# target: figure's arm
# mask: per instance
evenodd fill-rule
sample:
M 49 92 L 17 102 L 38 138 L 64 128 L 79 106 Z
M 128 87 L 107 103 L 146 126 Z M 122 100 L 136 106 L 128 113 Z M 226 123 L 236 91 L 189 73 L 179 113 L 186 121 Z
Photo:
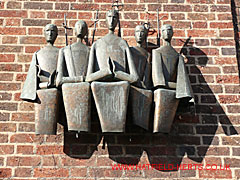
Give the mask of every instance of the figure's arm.
M 125 52 L 126 58 L 128 63 L 129 71 L 130 74 L 127 73 L 122 71 L 116 71 L 114 72 L 115 76 L 115 78 L 126 81 L 129 81 L 131 83 L 137 82 L 139 78 L 132 56 L 132 55 L 128 46 L 128 44 Z
M 110 76 L 112 76 L 112 74 L 111 70 L 106 68 L 107 69 L 103 69 L 96 72 L 94 72 L 94 69 L 95 63 L 94 63 L 97 59 L 96 55 L 95 50 L 96 43 L 95 42 L 92 46 L 91 50 L 90 50 L 88 66 L 87 71 L 86 79 L 85 81 L 89 82 L 97 80 L 103 80 L 109 77 Z
M 154 49 L 152 52 L 152 77 L 153 85 L 154 87 L 159 86 L 164 86 L 166 85 L 164 76 L 162 66 L 162 59 L 161 54 L 157 53 L 156 49 L 155 51 Z
M 151 72 L 151 56 L 149 52 L 148 55 L 148 56 L 146 64 L 144 73 L 144 77 L 143 81 L 145 86 L 146 86 L 147 89 L 150 89 L 152 87 Z
M 61 48 L 59 51 L 58 59 L 57 68 L 57 74 L 56 81 L 56 85 L 58 88 L 61 84 L 62 85 L 63 74 L 64 72 L 63 73 L 64 60 L 65 62 L 64 55 L 64 48 Z

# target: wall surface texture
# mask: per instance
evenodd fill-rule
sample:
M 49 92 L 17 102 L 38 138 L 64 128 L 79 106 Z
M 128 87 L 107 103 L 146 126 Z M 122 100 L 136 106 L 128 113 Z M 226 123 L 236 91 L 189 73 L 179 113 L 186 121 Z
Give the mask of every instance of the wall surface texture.
M 89 40 L 91 40 L 93 29 L 93 21 L 95 10 L 99 9 L 100 15 L 95 38 L 98 39 L 107 33 L 105 22 L 105 12 L 111 8 L 112 0 L 68 0 L 8 1 L 0 2 L 0 179 L 54 180 L 107 179 L 168 179 L 172 178 L 187 179 L 226 178 L 224 179 L 240 178 L 240 138 L 238 134 L 240 130 L 240 95 L 238 61 L 236 57 L 238 45 L 237 27 L 233 22 L 238 18 L 235 9 L 236 2 L 228 0 L 121 0 L 124 5 L 120 13 L 121 17 L 122 37 L 129 42 L 130 47 L 135 45 L 134 32 L 135 26 L 150 19 L 151 28 L 149 34 L 149 42 L 156 43 L 156 9 L 159 9 L 160 26 L 167 23 L 174 27 L 174 35 L 172 44 L 185 58 L 195 97 L 195 108 L 191 107 L 188 111 L 177 115 L 170 134 L 153 134 L 134 126 L 129 123 L 125 134 L 101 134 L 96 112 L 93 115 L 92 132 L 81 134 L 76 138 L 75 134 L 64 131 L 64 126 L 58 124 L 58 135 L 34 135 L 34 105 L 20 100 L 19 96 L 24 82 L 33 53 L 46 45 L 42 30 L 47 23 L 55 23 L 59 28 L 59 35 L 56 41 L 55 45 L 62 48 L 65 44 L 64 30 L 62 26 L 64 13 L 67 13 L 68 26 L 73 27 L 78 18 L 85 20 L 89 27 Z M 76 39 L 73 31 L 69 30 L 69 40 L 73 43 Z M 134 165 L 129 170 L 127 165 Z M 117 167 L 123 170 L 112 170 Z M 184 45 L 187 39 L 190 39 L 188 43 Z

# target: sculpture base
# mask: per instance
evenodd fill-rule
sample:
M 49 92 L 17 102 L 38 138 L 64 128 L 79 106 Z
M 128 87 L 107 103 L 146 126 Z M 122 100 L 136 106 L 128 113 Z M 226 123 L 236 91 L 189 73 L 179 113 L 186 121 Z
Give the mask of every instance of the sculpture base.
M 52 88 L 50 89 L 43 89 L 37 90 L 38 101 L 39 102 L 35 103 L 35 132 L 36 134 L 40 134 L 55 135 L 56 133 L 57 128 L 58 110 L 58 105 L 59 93 L 57 89 L 56 88 Z
M 126 116 L 128 100 L 129 88 L 130 84 L 126 81 L 122 81 L 120 82 L 92 82 L 91 86 L 98 114 L 100 121 L 102 132 L 124 132 L 125 130 Z
M 153 132 L 156 133 L 156 132 L 169 133 L 171 129 L 171 126 L 173 122 L 176 112 L 179 102 L 178 98 L 177 100 L 176 97 L 176 92 L 175 90 L 163 89 L 158 89 L 154 91 L 154 96 L 155 106 L 154 119 Z
M 91 109 L 90 102 L 91 104 L 90 93 L 90 84 L 86 82 L 82 82 L 80 83 L 66 83 L 62 85 L 62 90 L 65 109 L 67 119 L 68 131 L 79 131 L 77 132 L 83 131 L 87 132 L 90 131 L 90 122 L 91 112 L 90 107 Z
M 151 90 L 147 90 L 131 86 L 130 91 L 130 95 L 129 99 L 130 103 L 129 102 L 130 107 L 133 124 L 137 125 L 147 130 L 149 129 L 150 118 L 150 114 L 152 105 L 152 92 Z

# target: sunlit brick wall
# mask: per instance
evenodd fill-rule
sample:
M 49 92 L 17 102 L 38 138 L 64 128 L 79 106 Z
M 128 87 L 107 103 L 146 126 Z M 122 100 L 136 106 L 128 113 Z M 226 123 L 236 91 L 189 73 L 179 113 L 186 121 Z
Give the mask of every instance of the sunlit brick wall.
M 104 136 L 100 132 L 100 127 L 97 121 L 93 122 L 91 133 L 80 134 L 78 139 L 73 133 L 65 132 L 62 125 L 58 125 L 58 136 L 34 135 L 34 106 L 30 103 L 23 102 L 19 98 L 33 53 L 46 45 L 42 30 L 47 23 L 54 23 L 59 27 L 59 34 L 55 45 L 62 48 L 65 44 L 64 30 L 62 26 L 64 13 L 67 13 L 68 26 L 73 28 L 76 21 L 82 19 L 86 21 L 89 27 L 89 40 L 91 40 L 93 31 L 93 22 L 95 10 L 99 9 L 99 20 L 96 33 L 95 40 L 103 36 L 108 32 L 105 23 L 105 12 L 111 8 L 112 0 L 70 0 L 8 1 L 0 1 L 0 79 L 0 179 L 54 180 L 65 179 L 71 180 L 88 179 L 132 179 L 191 178 L 196 179 L 219 178 L 231 179 L 240 177 L 240 138 L 238 134 L 240 130 L 240 101 L 239 97 L 240 89 L 233 26 L 231 4 L 230 0 L 121 0 L 124 5 L 120 12 L 122 37 L 127 40 L 130 46 L 135 45 L 134 32 L 135 25 L 149 21 L 151 25 L 149 36 L 149 42 L 156 43 L 157 19 L 156 9 L 159 9 L 160 26 L 167 23 L 172 25 L 175 31 L 172 44 L 185 58 L 195 97 L 195 109 L 185 113 L 178 114 L 169 135 L 151 133 L 129 124 L 126 133 L 120 134 L 108 134 Z M 121 170 L 112 170 L 113 164 L 126 165 L 161 164 L 178 166 L 192 164 L 201 164 L 205 166 L 215 164 L 219 167 L 230 164 L 230 169 L 224 170 L 207 170 L 175 168 L 167 172 L 154 166 L 147 169 Z M 74 43 L 76 39 L 73 30 L 69 30 L 69 42 Z M 183 45 L 190 36 L 190 40 L 188 44 Z

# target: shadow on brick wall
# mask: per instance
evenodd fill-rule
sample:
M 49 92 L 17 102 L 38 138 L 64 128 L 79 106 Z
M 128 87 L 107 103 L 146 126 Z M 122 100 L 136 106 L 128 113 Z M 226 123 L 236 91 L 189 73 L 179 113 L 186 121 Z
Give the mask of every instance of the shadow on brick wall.
M 239 76 L 240 78 L 240 52 L 239 35 L 239 20 L 240 14 L 236 12 L 239 11 L 240 11 L 239 6 L 240 4 L 237 0 L 235 3 L 235 0 L 231 0 L 231 6 L 232 20 L 234 31 L 234 36 L 236 52 L 237 61 L 238 65 L 238 70 Z
M 219 85 L 208 85 L 208 83 L 215 80 L 208 79 L 210 78 L 202 74 L 200 68 L 204 68 L 208 63 L 212 63 L 207 56 L 201 49 L 194 47 L 189 37 L 181 51 L 181 52 L 187 59 L 187 65 L 195 99 L 195 105 L 191 107 L 191 104 L 185 102 L 181 103 L 170 133 L 168 134 L 153 134 L 152 130 L 146 131 L 139 127 L 133 125 L 128 118 L 126 129 L 126 133 L 115 133 L 105 134 L 101 133 L 99 121 L 93 100 L 92 109 L 92 133 L 80 133 L 77 138 L 75 133 L 68 132 L 65 128 L 64 139 L 64 152 L 69 156 L 81 159 L 87 159 L 91 157 L 95 151 L 99 151 L 99 147 L 103 149 L 105 153 L 108 153 L 109 158 L 116 162 L 116 163 L 128 165 L 147 164 L 153 164 L 152 168 L 161 171 L 178 171 L 180 166 L 183 161 L 185 162 L 186 156 L 191 160 L 197 163 L 201 163 L 208 152 L 215 153 L 208 149 L 210 145 L 219 145 L 219 140 L 216 134 L 225 134 L 228 136 L 237 134 L 237 132 L 231 123 L 214 94 L 222 92 L 222 87 Z M 158 166 L 160 163 L 166 167 L 170 164 L 172 169 L 164 170 L 162 166 Z M 147 158 L 143 158 L 144 152 L 147 156 Z M 186 111 L 180 110 L 182 109 L 188 110 Z M 101 146 L 97 146 L 101 143 Z

